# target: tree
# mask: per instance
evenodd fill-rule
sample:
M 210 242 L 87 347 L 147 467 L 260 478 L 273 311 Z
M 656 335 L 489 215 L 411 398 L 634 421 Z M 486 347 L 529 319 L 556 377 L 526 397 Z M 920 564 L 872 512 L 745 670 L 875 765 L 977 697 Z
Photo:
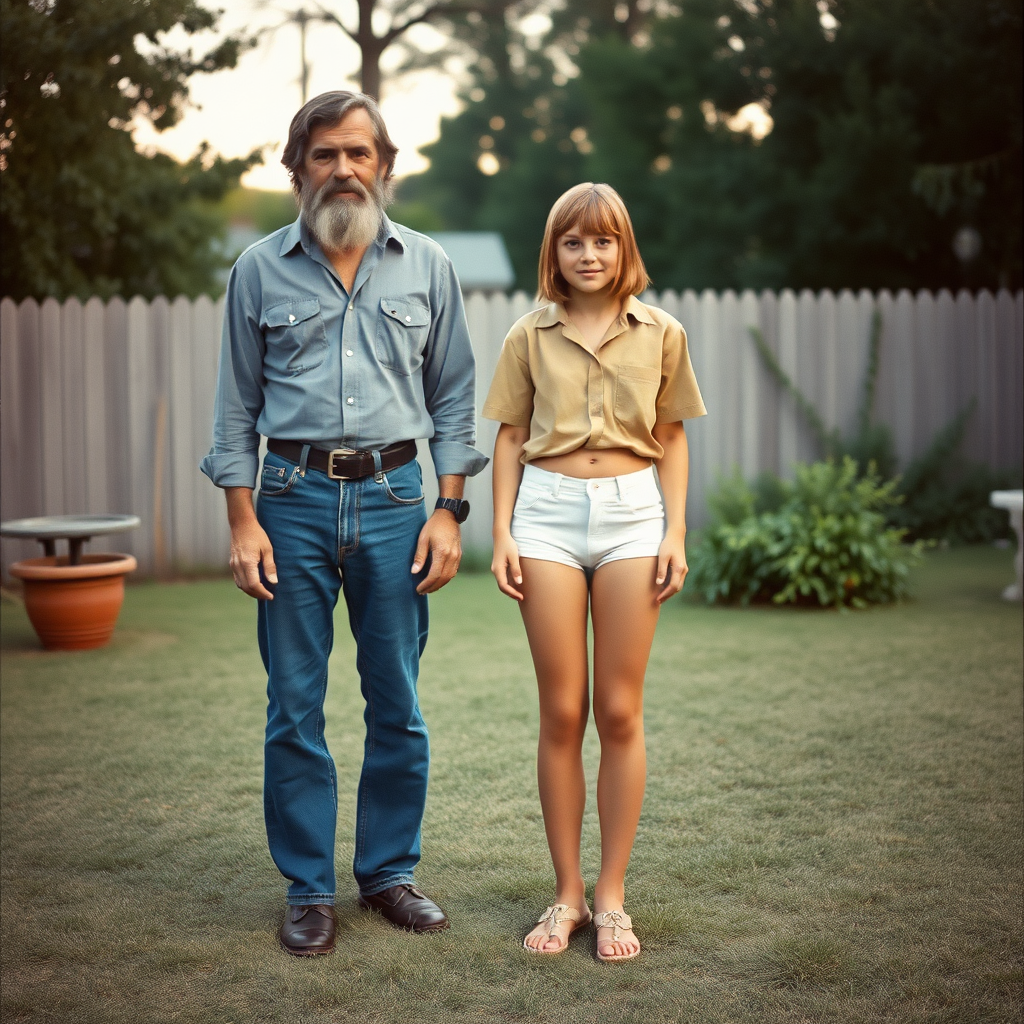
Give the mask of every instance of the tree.
M 675 8 L 639 0 L 632 4 L 569 1 L 553 13 L 551 28 L 541 39 L 525 40 L 511 29 L 503 40 L 497 30 L 470 70 L 463 113 L 443 123 L 440 141 L 423 150 L 432 160 L 430 171 L 406 182 L 399 195 L 431 203 L 449 227 L 495 228 L 505 231 L 520 287 L 532 287 L 545 210 L 562 188 L 582 179 L 612 183 L 627 200 L 650 273 L 657 287 L 1020 287 L 1021 94 L 1020 0 L 928 0 L 688 0 Z M 953 238 L 965 226 L 981 235 L 981 254 L 964 270 L 953 251 Z M 752 103 L 771 114 L 772 131 L 764 138 L 744 114 Z M 489 130 L 493 116 L 505 124 L 499 133 Z
M 159 35 L 177 26 L 190 35 L 214 26 L 217 17 L 192 0 L 0 0 L 2 75 L 0 82 L 0 174 L 2 181 L 0 216 L 4 240 L 0 273 L 0 292 L 18 298 L 25 296 L 197 294 L 215 288 L 213 274 L 220 262 L 212 243 L 222 226 L 212 206 L 260 156 L 258 152 L 238 161 L 216 158 L 205 145 L 184 165 L 162 155 L 148 156 L 135 150 L 129 130 L 133 117 L 148 117 L 159 130 L 173 125 L 181 116 L 191 74 L 234 66 L 243 42 L 230 37 L 201 57 L 160 44 Z M 141 36 L 149 45 L 135 46 Z
M 597 170 L 627 190 L 668 285 L 866 287 L 1020 286 L 1021 24 L 1019 0 L 967 4 L 959 0 L 832 0 L 690 0 L 682 15 L 655 22 L 649 44 L 638 48 L 610 38 L 595 42 L 580 55 L 591 104 Z M 738 110 L 752 101 L 770 109 L 774 130 L 761 142 L 730 129 Z M 983 250 L 967 276 L 950 243 L 965 224 L 980 232 Z M 725 239 L 734 258 L 702 273 L 695 265 L 701 247 Z M 676 128 L 667 123 L 666 110 L 676 113 Z
M 315 13 L 303 12 L 303 17 L 334 24 L 358 46 L 361 55 L 360 86 L 362 92 L 379 99 L 382 84 L 381 57 L 388 48 L 397 45 L 403 52 L 397 74 L 427 66 L 436 67 L 454 53 L 465 54 L 465 47 L 459 44 L 466 38 L 468 26 L 502 22 L 511 9 L 525 9 L 537 6 L 541 0 L 532 3 L 528 0 L 354 0 L 355 19 L 344 17 L 320 2 Z M 440 50 L 425 55 L 409 42 L 408 34 L 411 27 L 430 22 L 450 34 L 450 43 Z
M 504 19 L 468 15 L 463 25 L 454 27 L 455 36 L 473 55 L 467 67 L 468 81 L 462 92 L 464 111 L 443 121 L 439 140 L 421 150 L 432 161 L 428 171 L 405 180 L 398 195 L 404 207 L 432 211 L 447 229 L 498 231 L 503 235 L 515 270 L 517 288 L 535 289 L 538 252 L 547 213 L 556 196 L 585 177 L 586 154 L 590 152 L 585 98 L 572 79 L 578 72 L 573 59 L 590 36 L 611 33 L 626 40 L 642 30 L 658 8 L 651 0 L 635 0 L 629 4 L 607 0 L 572 0 L 565 4 L 516 5 Z M 549 12 L 548 27 L 531 33 L 527 15 Z

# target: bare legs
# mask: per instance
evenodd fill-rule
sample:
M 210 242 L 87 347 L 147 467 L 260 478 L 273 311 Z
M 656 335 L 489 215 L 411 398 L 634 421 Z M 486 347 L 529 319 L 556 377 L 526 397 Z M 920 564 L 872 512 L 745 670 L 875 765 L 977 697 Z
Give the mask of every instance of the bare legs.
M 586 637 L 588 594 L 586 579 L 581 571 L 559 563 L 522 558 L 524 600 L 521 607 L 537 675 L 540 704 L 540 736 L 538 748 L 538 783 L 547 839 L 556 875 L 556 901 L 577 909 L 585 919 L 588 912 L 580 863 L 580 840 L 586 793 L 581 750 L 589 712 L 588 662 Z M 558 938 L 547 939 L 547 928 L 537 928 L 527 936 L 526 943 L 547 953 L 561 948 L 567 942 L 571 924 L 559 925 Z
M 646 770 L 642 712 L 643 679 L 658 617 L 654 557 L 610 562 L 595 572 L 589 595 L 595 635 L 593 700 L 595 718 L 601 743 L 598 796 L 602 848 L 601 869 L 594 896 L 596 911 L 622 910 L 624 881 L 642 805 Z M 556 901 L 586 912 L 584 884 L 580 868 L 580 840 L 585 794 L 581 749 L 589 711 L 586 631 L 588 596 L 585 575 L 579 570 L 553 562 L 523 558 L 523 600 L 521 607 L 538 679 L 541 721 L 538 754 L 538 781 L 548 843 L 556 875 Z M 628 929 L 613 944 L 610 930 L 599 935 L 602 955 L 626 955 L 639 947 Z M 527 943 L 549 953 L 567 942 L 570 925 L 564 924 L 557 939 L 546 939 L 546 930 L 538 929 L 527 938 Z

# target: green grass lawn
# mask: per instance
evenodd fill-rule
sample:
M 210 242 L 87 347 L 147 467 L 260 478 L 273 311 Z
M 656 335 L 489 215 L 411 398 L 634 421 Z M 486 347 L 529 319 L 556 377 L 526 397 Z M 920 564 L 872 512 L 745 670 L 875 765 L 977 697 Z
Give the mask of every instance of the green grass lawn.
M 537 709 L 530 660 L 518 613 L 485 576 L 462 576 L 432 600 L 432 631 L 422 670 L 421 695 L 432 738 L 433 764 L 419 880 L 449 911 L 453 928 L 439 937 L 408 936 L 357 910 L 349 866 L 362 727 L 352 641 L 340 613 L 328 703 L 328 740 L 340 771 L 339 940 L 334 956 L 305 961 L 287 957 L 276 946 L 285 888 L 266 851 L 260 808 L 264 680 L 255 645 L 255 606 L 226 581 L 131 587 L 112 645 L 76 655 L 42 653 L 18 604 L 3 604 L 2 863 L 3 1022 L 469 1022 L 659 1022 L 1018 1021 L 1022 1012 L 1022 613 L 998 597 L 1013 573 L 1008 551 L 971 549 L 932 553 L 915 575 L 916 601 L 902 606 L 847 614 L 769 609 L 723 610 L 675 600 L 662 617 L 647 680 L 648 792 L 629 877 L 627 904 L 645 948 L 637 962 L 597 964 L 591 932 L 580 932 L 557 959 L 527 954 L 520 940 L 554 893 L 533 775 Z M 598 748 L 589 734 L 585 753 L 592 793 L 584 828 L 584 873 L 593 882 L 598 862 L 593 786 Z

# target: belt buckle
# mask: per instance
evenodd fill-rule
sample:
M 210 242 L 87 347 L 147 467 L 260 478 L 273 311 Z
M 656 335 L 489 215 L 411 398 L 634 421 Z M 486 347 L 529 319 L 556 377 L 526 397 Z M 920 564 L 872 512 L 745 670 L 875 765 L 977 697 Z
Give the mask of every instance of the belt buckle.
M 327 474 L 330 479 L 341 480 L 348 480 L 353 479 L 353 477 L 334 472 L 334 461 L 336 456 L 343 457 L 349 455 L 355 455 L 362 454 L 360 451 L 348 448 L 340 448 L 329 451 L 328 458 Z

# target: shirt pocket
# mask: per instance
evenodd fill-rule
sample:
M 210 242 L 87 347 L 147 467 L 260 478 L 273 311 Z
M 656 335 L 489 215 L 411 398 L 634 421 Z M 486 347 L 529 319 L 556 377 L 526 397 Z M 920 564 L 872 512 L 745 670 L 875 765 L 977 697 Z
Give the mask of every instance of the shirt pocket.
M 327 356 L 328 344 L 325 325 L 321 312 L 319 298 L 307 298 L 277 304 L 263 311 L 261 319 L 266 341 L 266 363 L 281 376 L 296 376 L 320 366 Z
M 616 374 L 614 407 L 615 417 L 619 424 L 628 429 L 640 428 L 650 431 L 656 422 L 656 400 L 661 377 L 660 369 L 637 365 L 625 365 L 619 367 Z
M 381 298 L 375 345 L 377 358 L 381 365 L 403 376 L 410 376 L 421 366 L 430 324 L 430 312 L 427 307 L 407 299 L 397 300 Z

